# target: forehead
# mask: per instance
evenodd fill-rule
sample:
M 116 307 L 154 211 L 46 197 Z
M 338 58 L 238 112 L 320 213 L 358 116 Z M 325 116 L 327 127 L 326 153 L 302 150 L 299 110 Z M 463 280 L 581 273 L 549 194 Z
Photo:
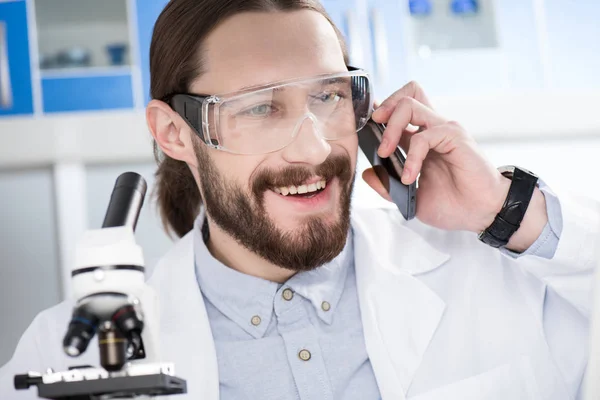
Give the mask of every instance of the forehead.
M 236 91 L 244 87 L 262 85 L 283 80 L 313 76 L 327 73 L 340 72 L 346 69 L 340 44 L 333 28 L 326 18 L 317 12 L 306 10 L 287 12 L 257 12 L 237 14 L 220 24 L 209 36 L 205 42 L 203 58 L 205 72 L 192 86 L 192 92 L 212 94 Z

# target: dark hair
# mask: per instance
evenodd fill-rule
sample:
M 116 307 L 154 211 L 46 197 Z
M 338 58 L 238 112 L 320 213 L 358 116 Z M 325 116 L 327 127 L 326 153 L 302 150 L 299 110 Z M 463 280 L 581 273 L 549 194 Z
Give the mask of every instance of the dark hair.
M 248 11 L 279 11 L 312 10 L 320 13 L 327 18 L 335 30 L 340 42 L 346 63 L 348 59 L 346 48 L 342 35 L 318 0 L 170 0 L 155 23 L 150 49 L 150 92 L 153 99 L 164 100 L 176 93 L 186 93 L 193 81 L 203 73 L 203 66 L 201 45 L 208 35 L 219 23 L 236 14 Z M 191 230 L 201 204 L 200 192 L 186 163 L 174 159 L 161 152 L 154 141 L 154 155 L 159 167 L 155 173 L 157 202 L 165 229 L 181 237 Z

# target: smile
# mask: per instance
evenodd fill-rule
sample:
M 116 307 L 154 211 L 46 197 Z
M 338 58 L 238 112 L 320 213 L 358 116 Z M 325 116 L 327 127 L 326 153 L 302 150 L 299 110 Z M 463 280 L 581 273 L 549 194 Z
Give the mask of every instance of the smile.
M 329 181 L 325 180 L 319 176 L 314 178 L 299 185 L 293 185 L 273 188 L 267 191 L 266 196 L 274 201 L 281 206 L 286 207 L 286 212 L 290 211 L 304 213 L 322 212 L 335 207 L 336 201 L 339 191 L 337 178 L 333 178 Z M 287 207 L 293 207 L 289 210 Z
M 309 184 L 305 184 L 296 186 L 294 185 L 283 187 L 277 187 L 273 189 L 273 191 L 283 196 L 294 195 L 308 195 L 315 194 L 320 191 L 326 188 L 326 180 L 320 180 Z

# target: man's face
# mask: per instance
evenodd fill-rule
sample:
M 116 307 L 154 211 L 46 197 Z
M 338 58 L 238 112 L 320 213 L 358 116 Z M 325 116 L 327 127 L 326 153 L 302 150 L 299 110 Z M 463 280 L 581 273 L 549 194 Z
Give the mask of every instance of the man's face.
M 198 140 L 195 147 L 199 167 L 200 187 L 208 215 L 219 227 L 243 245 L 276 265 L 297 271 L 313 269 L 333 259 L 344 247 L 349 227 L 349 212 L 357 149 L 357 135 L 350 135 L 335 141 L 324 141 L 310 119 L 305 119 L 291 144 L 279 151 L 258 155 L 237 155 L 208 148 Z M 298 11 L 290 13 L 247 13 L 236 15 L 223 23 L 208 37 L 204 48 L 206 71 L 191 87 L 191 92 L 215 94 L 238 91 L 244 87 L 268 84 L 277 81 L 346 71 L 346 67 L 338 40 L 332 27 L 324 17 L 313 11 Z M 309 192 L 292 194 L 287 191 Z

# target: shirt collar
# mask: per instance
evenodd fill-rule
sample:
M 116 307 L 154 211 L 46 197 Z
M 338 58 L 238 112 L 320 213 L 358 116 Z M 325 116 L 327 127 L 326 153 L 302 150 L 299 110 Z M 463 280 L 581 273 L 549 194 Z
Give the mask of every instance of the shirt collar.
M 351 229 L 343 251 L 334 260 L 314 270 L 296 274 L 283 285 L 239 272 L 226 266 L 212 256 L 205 243 L 208 235 L 204 222 L 204 212 L 201 212 L 194 224 L 194 251 L 196 275 L 202 293 L 219 311 L 255 338 L 263 337 L 274 314 L 274 299 L 280 289 L 290 288 L 296 293 L 310 301 L 319 318 L 330 325 L 344 289 L 348 269 L 353 261 L 353 250 Z M 256 321 L 255 316 L 260 316 L 260 324 Z M 325 301 L 329 307 L 324 306 Z
M 333 317 L 344 289 L 348 270 L 353 260 L 353 250 L 351 233 L 350 229 L 345 247 L 339 255 L 330 262 L 320 267 L 310 271 L 298 273 L 288 280 L 285 285 L 290 288 L 296 293 L 307 299 L 312 303 L 319 318 L 328 324 L 332 323 Z

